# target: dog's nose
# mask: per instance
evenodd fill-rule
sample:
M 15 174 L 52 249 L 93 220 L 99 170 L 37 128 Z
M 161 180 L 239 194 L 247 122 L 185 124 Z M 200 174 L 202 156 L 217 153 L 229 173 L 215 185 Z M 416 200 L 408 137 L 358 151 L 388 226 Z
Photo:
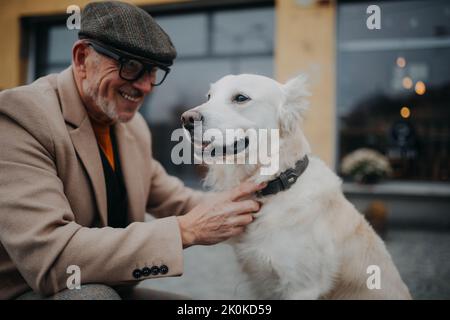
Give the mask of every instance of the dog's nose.
M 181 120 L 184 127 L 188 130 L 193 130 L 194 128 L 194 122 L 197 121 L 203 121 L 204 119 L 203 115 L 200 112 L 192 110 L 190 110 L 185 112 L 184 112 L 181 117 Z

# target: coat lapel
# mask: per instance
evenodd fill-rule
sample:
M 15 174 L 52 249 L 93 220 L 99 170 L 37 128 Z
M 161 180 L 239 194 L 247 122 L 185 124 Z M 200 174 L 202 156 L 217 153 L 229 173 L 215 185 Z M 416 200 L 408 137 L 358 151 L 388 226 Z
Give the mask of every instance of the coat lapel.
M 87 172 L 93 187 L 96 201 L 102 225 L 107 226 L 107 201 L 105 181 L 102 164 L 96 139 L 87 113 L 79 95 L 78 90 L 73 77 L 72 69 L 71 67 L 58 74 L 58 89 L 61 102 L 62 111 L 65 121 L 70 124 L 69 129 L 69 133 L 75 149 Z
M 144 221 L 144 217 L 142 208 L 145 208 L 145 201 L 147 198 L 143 191 L 144 187 L 139 184 L 142 180 L 139 172 L 137 160 L 139 159 L 138 147 L 134 138 L 130 133 L 127 127 L 127 124 L 121 123 L 117 123 L 114 127 L 117 141 L 122 173 L 128 197 L 128 218 L 129 222 L 140 221 Z

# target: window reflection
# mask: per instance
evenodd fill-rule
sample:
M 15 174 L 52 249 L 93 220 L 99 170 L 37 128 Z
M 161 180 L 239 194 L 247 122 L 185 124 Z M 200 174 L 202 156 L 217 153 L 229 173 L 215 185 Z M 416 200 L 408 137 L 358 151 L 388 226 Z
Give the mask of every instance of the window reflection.
M 362 27 L 361 17 L 367 17 L 360 12 L 368 6 L 364 4 L 343 4 L 339 6 L 338 46 L 338 95 L 339 159 L 357 148 L 370 147 L 387 155 L 394 170 L 392 179 L 407 180 L 449 181 L 450 163 L 449 153 L 450 147 L 449 131 L 450 125 L 450 63 L 450 4 L 446 1 L 396 1 L 380 4 L 384 24 L 380 32 L 374 32 Z M 395 25 L 388 21 L 395 21 Z
M 261 8 L 257 9 L 235 10 L 215 13 L 213 17 L 213 51 L 217 54 L 244 53 L 267 53 L 272 51 L 273 45 L 274 13 L 272 8 Z

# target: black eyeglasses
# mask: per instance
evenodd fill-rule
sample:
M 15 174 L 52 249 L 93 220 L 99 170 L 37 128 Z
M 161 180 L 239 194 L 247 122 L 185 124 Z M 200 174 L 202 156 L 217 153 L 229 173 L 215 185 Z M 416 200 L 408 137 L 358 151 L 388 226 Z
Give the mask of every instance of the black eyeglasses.
M 142 77 L 147 70 L 154 81 L 151 82 L 153 86 L 158 86 L 162 84 L 170 71 L 170 67 L 163 66 L 156 63 L 145 63 L 139 60 L 133 58 L 118 54 L 102 46 L 97 43 L 89 41 L 88 44 L 97 52 L 113 59 L 119 62 L 120 67 L 119 72 L 120 77 L 125 80 L 130 81 L 135 81 Z

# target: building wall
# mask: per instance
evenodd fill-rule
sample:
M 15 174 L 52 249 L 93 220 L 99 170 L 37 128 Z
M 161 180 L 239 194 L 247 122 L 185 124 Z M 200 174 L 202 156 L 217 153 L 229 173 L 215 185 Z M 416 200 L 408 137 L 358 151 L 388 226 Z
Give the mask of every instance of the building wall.
M 298 0 L 276 0 L 276 15 L 277 23 L 275 53 L 275 62 L 276 76 L 279 81 L 285 81 L 301 72 L 306 72 L 310 77 L 311 105 L 304 124 L 306 135 L 310 142 L 313 153 L 318 155 L 328 164 L 334 167 L 335 143 L 335 122 L 335 27 L 335 3 L 331 1 L 316 1 L 311 5 L 302 6 Z
M 306 72 L 310 75 L 311 83 L 311 107 L 305 123 L 305 130 L 313 148 L 313 152 L 318 155 L 330 165 L 334 166 L 335 140 L 335 23 L 335 4 L 331 1 L 313 1 L 312 5 L 300 6 L 301 1 L 291 0 L 275 0 L 276 19 L 275 76 L 279 81 L 285 81 L 301 72 Z M 0 52 L 0 90 L 14 87 L 24 83 L 26 74 L 26 62 L 20 59 L 20 18 L 26 16 L 38 16 L 64 13 L 69 5 L 76 4 L 82 6 L 90 1 L 84 0 L 47 0 L 43 1 L 27 0 L 16 0 L 12 1 L 1 1 L 0 6 L 0 41 L 2 45 Z M 178 2 L 173 0 L 135 0 L 130 2 L 140 5 L 160 4 Z

